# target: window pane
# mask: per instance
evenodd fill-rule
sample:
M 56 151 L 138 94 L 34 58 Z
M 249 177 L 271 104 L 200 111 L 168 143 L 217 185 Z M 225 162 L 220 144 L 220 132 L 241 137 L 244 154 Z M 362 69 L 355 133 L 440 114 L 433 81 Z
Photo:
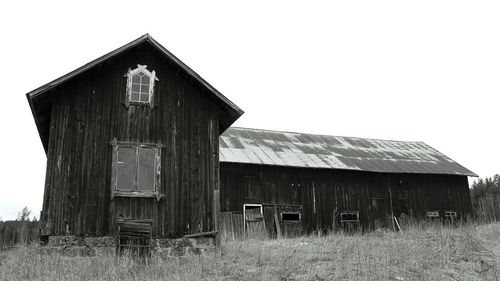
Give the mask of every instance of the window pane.
M 117 190 L 134 190 L 134 183 L 136 172 L 136 149 L 131 147 L 118 147 L 117 164 Z
M 132 81 L 134 83 L 140 83 L 141 79 L 140 75 L 139 74 L 135 74 L 134 76 L 133 74 Z
M 149 94 L 149 85 L 142 85 L 141 87 L 141 91 L 142 93 L 146 93 Z
M 132 92 L 131 95 L 131 101 L 139 101 L 139 93 L 136 93 Z
M 148 102 L 149 100 L 149 94 L 141 94 L 141 96 L 140 101 L 143 102 Z
M 138 190 L 145 191 L 154 191 L 155 177 L 155 155 L 156 149 L 152 148 L 144 148 L 140 147 L 139 150 L 139 163 L 138 186 Z
M 148 86 L 150 82 L 150 78 L 148 76 L 144 75 L 142 78 L 142 82 L 140 83 L 144 84 L 148 84 Z
M 140 90 L 140 84 L 137 84 L 133 83 L 132 86 L 132 91 L 135 92 L 139 92 Z

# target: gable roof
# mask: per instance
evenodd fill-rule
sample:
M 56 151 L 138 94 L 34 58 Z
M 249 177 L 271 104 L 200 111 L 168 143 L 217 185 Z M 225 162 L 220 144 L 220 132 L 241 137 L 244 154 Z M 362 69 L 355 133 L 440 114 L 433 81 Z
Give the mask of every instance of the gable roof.
M 340 169 L 390 173 L 444 174 L 471 176 L 477 177 L 477 175 L 423 142 L 412 142 L 319 135 L 232 127 L 220 136 L 220 161 L 224 162 L 314 168 Z
M 159 53 L 171 60 L 187 75 L 191 77 L 205 89 L 220 107 L 220 122 L 219 124 L 220 132 L 224 131 L 241 116 L 244 112 L 237 106 L 207 82 L 200 76 L 155 40 L 148 34 L 146 34 L 129 43 L 94 60 L 73 71 L 66 74 L 26 94 L 42 143 L 47 152 L 50 117 L 50 106 L 41 103 L 41 97 L 49 96 L 52 89 L 56 88 L 69 80 L 82 74 L 88 71 L 110 59 L 132 48 L 142 44 L 149 44 L 161 52 Z M 49 111 L 48 116 L 41 116 L 47 113 L 47 109 Z

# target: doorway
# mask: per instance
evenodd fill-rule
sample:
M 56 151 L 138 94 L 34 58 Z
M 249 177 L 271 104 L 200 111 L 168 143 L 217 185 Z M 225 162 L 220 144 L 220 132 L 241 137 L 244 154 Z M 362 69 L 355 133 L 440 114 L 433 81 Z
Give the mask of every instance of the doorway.
M 264 239 L 268 238 L 268 237 L 263 214 L 263 208 L 262 204 L 243 204 L 244 233 L 245 238 L 250 239 Z

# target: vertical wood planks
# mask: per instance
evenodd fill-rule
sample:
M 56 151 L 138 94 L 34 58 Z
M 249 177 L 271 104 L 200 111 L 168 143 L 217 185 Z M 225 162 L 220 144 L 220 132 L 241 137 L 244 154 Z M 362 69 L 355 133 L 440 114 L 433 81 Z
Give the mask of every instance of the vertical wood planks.
M 141 45 L 65 83 L 64 87 L 54 88 L 51 96 L 51 129 L 47 155 L 47 168 L 42 220 L 46 234 L 65 234 L 67 224 L 71 235 L 109 235 L 114 233 L 118 217 L 153 220 L 154 235 L 176 237 L 186 234 L 214 230 L 216 211 L 213 206 L 215 199 L 213 190 L 218 188 L 218 164 L 219 108 L 206 92 L 178 70 L 172 62 L 159 55 L 157 51 L 147 45 Z M 163 145 L 160 162 L 160 191 L 164 196 L 159 202 L 154 198 L 127 198 L 111 196 L 113 152 L 110 143 L 115 138 L 119 141 L 159 143 Z M 155 86 L 155 100 L 157 107 L 124 105 L 126 90 L 126 79 L 123 74 L 138 63 L 149 65 L 148 69 L 155 70 L 160 80 Z
M 446 175 L 404 174 L 391 174 L 341 170 L 314 169 L 257 165 L 222 162 L 221 167 L 221 212 L 239 212 L 245 203 L 302 205 L 303 219 L 301 223 L 304 232 L 311 233 L 317 231 L 327 231 L 333 228 L 332 222 L 339 223 L 338 218 L 334 222 L 334 211 L 360 211 L 360 223 L 363 229 L 371 229 L 384 224 L 391 211 L 389 188 L 407 191 L 408 197 L 404 211 L 413 217 L 422 219 L 425 215 L 426 210 L 454 210 L 464 217 L 471 213 L 471 203 L 466 176 Z M 267 224 L 268 233 L 275 233 L 273 224 Z M 256 194 L 258 198 L 248 198 L 249 193 Z M 373 205 L 374 197 L 377 202 L 377 210 Z M 398 201 L 398 211 L 402 206 Z

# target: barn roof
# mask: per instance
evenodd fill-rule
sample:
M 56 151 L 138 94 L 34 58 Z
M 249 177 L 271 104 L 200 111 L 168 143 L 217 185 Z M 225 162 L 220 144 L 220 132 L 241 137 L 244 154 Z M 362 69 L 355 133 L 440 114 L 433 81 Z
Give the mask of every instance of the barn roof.
M 225 162 L 300 167 L 355 170 L 375 172 L 396 173 L 442 174 L 473 176 L 477 175 L 423 142 L 413 142 L 320 135 L 231 127 L 220 138 L 220 161 Z
M 219 126 L 221 132 L 225 130 L 244 113 L 242 110 L 202 78 L 195 72 L 155 40 L 149 34 L 145 34 L 137 39 L 86 64 L 81 67 L 46 84 L 26 94 L 34 117 L 44 149 L 47 150 L 50 122 L 50 103 L 46 99 L 52 92 L 51 90 L 73 78 L 100 65 L 110 59 L 123 53 L 132 48 L 142 44 L 149 44 L 158 50 L 163 55 L 172 61 L 187 75 L 191 77 L 210 93 L 208 94 L 220 105 L 220 122 Z

